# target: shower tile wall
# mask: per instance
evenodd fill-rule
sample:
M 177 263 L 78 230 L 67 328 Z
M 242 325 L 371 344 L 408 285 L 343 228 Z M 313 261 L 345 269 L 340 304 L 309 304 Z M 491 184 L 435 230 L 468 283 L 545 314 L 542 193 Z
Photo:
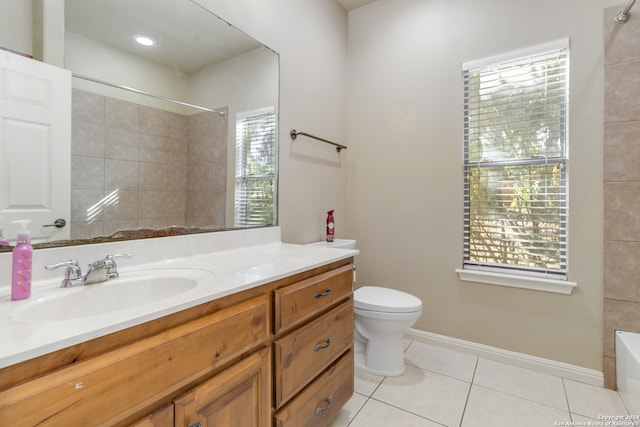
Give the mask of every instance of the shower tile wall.
M 225 225 L 226 187 L 227 131 L 226 114 L 222 116 L 212 113 L 203 113 L 190 117 L 190 130 L 189 147 L 187 161 L 188 165 L 186 211 L 186 226 Z M 212 145 L 212 140 L 217 142 Z
M 614 333 L 618 329 L 640 333 L 640 44 L 640 15 L 633 15 L 626 24 L 616 24 L 614 18 L 621 8 L 617 6 L 605 10 L 605 52 L 604 59 L 605 67 L 603 175 L 604 189 L 604 332 L 603 338 L 605 387 L 616 388 Z
M 224 203 L 226 196 L 226 118 L 214 113 L 203 113 L 187 116 L 74 89 L 72 115 L 71 238 L 87 238 L 111 234 L 121 229 L 192 225 L 224 225 Z

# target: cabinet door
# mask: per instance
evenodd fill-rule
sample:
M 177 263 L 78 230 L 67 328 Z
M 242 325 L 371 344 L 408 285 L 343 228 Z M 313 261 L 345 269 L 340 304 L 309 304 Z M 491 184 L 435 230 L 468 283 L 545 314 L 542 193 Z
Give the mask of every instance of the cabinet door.
M 175 401 L 175 425 L 179 427 L 198 426 L 207 427 L 240 426 L 247 427 L 254 426 L 267 427 L 270 420 L 271 394 L 269 349 L 264 349 L 237 363 L 176 400 Z
M 174 427 L 174 408 L 173 403 L 162 408 L 150 415 L 139 421 L 130 427 Z

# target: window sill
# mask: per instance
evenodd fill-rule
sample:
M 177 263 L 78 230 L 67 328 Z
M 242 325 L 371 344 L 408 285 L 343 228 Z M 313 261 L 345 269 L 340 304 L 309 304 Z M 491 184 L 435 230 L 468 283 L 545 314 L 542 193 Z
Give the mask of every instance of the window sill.
M 572 293 L 573 289 L 577 287 L 577 283 L 568 281 L 536 277 L 532 277 L 499 273 L 476 270 L 462 269 L 455 269 L 461 281 L 474 282 L 488 284 L 518 288 L 548 292 L 564 294 L 568 295 Z

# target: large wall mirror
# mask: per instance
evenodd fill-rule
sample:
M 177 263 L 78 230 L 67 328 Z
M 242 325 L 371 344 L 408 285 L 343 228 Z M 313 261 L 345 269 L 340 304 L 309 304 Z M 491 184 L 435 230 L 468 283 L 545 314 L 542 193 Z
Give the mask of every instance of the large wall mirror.
M 47 246 L 206 231 L 277 224 L 277 122 L 279 78 L 279 58 L 277 53 L 235 28 L 192 0 L 65 0 L 65 68 L 72 71 L 71 168 L 69 188 L 71 204 L 65 228 L 49 227 L 49 238 L 37 242 Z M 34 222 L 32 228 L 44 226 Z

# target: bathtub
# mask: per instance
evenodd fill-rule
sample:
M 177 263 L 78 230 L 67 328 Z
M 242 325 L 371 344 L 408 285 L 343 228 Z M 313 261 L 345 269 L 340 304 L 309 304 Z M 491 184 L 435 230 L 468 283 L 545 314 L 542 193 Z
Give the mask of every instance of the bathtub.
M 640 334 L 621 331 L 617 331 L 615 336 L 616 358 L 616 377 L 618 390 L 620 395 L 630 414 L 635 415 L 640 414 Z M 639 426 L 640 424 L 637 419 L 634 425 Z

